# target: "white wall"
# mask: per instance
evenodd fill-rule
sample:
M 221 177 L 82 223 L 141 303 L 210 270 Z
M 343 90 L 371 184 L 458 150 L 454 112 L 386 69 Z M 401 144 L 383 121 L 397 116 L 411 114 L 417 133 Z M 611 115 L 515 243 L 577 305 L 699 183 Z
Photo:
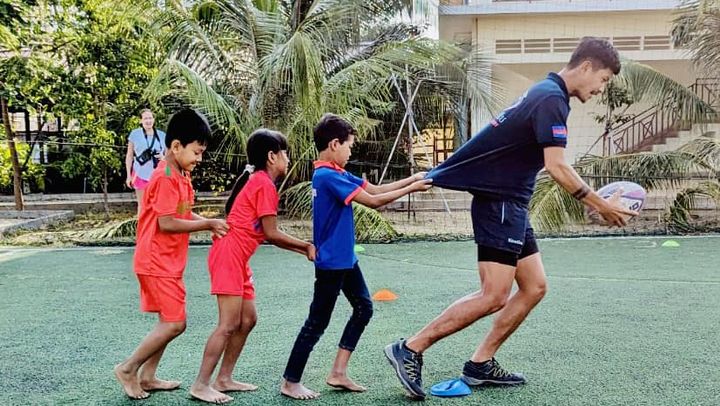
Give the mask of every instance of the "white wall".
M 452 41 L 471 32 L 473 44 L 486 51 L 494 61 L 493 78 L 498 85 L 494 90 L 502 93 L 502 105 L 508 105 L 535 82 L 544 78 L 549 71 L 559 71 L 570 58 L 570 52 L 517 54 L 495 54 L 496 40 L 558 38 L 577 38 L 588 35 L 605 37 L 634 36 L 661 36 L 670 34 L 674 12 L 669 10 L 537 14 L 537 7 L 551 1 L 525 4 L 526 9 L 535 11 L 517 14 L 483 15 L 440 15 L 439 20 L 440 39 Z M 583 104 L 574 99 L 571 103 L 572 110 L 569 121 L 569 141 L 567 157 L 570 162 L 586 152 L 603 132 L 603 126 L 593 121 L 592 114 L 603 114 L 606 108 L 593 101 Z M 669 49 L 665 50 L 621 51 L 622 56 L 648 64 L 686 85 L 690 85 L 697 77 L 688 56 L 683 50 Z M 475 113 L 472 124 L 473 133 L 477 132 L 486 122 L 487 118 Z M 648 105 L 638 104 L 631 111 L 642 112 Z M 600 153 L 599 147 L 590 152 Z M 553 2 L 559 4 L 564 2 L 558 0 Z

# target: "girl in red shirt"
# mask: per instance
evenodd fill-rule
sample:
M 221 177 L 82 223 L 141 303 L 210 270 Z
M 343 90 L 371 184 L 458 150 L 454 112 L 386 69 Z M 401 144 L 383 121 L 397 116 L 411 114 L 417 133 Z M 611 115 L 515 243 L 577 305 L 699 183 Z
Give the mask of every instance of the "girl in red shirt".
M 225 208 L 230 231 L 222 238 L 215 239 L 209 253 L 208 262 L 211 284 L 211 294 L 216 295 L 219 309 L 218 325 L 207 341 L 199 374 L 190 389 L 191 397 L 213 403 L 226 403 L 234 399 L 222 392 L 237 391 L 251 391 L 257 389 L 255 385 L 234 381 L 231 375 L 247 338 L 257 319 L 252 271 L 248 262 L 259 245 L 265 240 L 279 247 L 303 254 L 312 262 L 315 258 L 315 248 L 311 243 L 299 240 L 277 229 L 277 213 L 279 198 L 275 185 L 277 179 L 287 174 L 289 163 L 286 138 L 281 133 L 265 129 L 259 129 L 252 133 L 248 140 L 246 150 L 249 163 L 234 186 Z M 210 379 L 222 355 L 222 363 L 218 374 L 211 386 Z

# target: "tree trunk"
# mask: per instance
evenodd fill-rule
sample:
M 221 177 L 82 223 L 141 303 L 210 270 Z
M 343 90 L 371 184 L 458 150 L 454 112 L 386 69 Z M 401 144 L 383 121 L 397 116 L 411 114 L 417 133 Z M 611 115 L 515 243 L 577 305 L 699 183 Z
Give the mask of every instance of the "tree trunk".
M 110 220 L 110 214 L 108 198 L 108 184 L 107 167 L 105 167 L 103 171 L 102 189 L 103 191 L 103 202 L 105 214 L 105 220 L 108 221 Z
M 7 139 L 8 145 L 10 152 L 13 169 L 13 179 L 15 203 L 16 210 L 21 211 L 24 209 L 22 192 L 22 178 L 21 169 L 15 144 L 14 136 L 11 125 L 10 120 L 7 102 L 4 98 L 0 97 L 0 109 Z

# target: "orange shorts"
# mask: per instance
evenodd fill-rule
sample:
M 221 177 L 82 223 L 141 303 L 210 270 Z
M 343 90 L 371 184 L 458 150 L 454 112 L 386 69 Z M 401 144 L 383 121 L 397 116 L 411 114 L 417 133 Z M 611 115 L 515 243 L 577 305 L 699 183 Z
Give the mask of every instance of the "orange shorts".
M 255 300 L 255 289 L 253 281 L 253 273 L 248 263 L 246 263 L 243 268 L 239 270 L 226 266 L 214 267 L 210 266 L 211 295 L 223 295 L 240 296 L 245 300 Z
M 159 313 L 160 320 L 164 322 L 180 322 L 186 320 L 186 293 L 183 278 L 161 277 L 146 275 L 137 275 L 140 287 L 140 303 L 141 311 L 146 312 Z

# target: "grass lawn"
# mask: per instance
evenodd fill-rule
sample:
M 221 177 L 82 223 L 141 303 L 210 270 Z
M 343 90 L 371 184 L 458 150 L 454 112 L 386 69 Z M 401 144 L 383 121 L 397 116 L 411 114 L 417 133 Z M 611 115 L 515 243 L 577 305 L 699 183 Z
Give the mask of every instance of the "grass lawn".
M 522 387 L 478 389 L 469 397 L 458 399 L 427 398 L 427 403 L 509 405 L 720 405 L 720 331 L 720 237 L 679 238 L 680 248 L 661 248 L 664 238 L 541 240 L 549 285 L 549 294 L 497 356 L 507 368 L 525 373 L 530 382 Z M 130 353 L 155 322 L 155 318 L 138 311 L 138 286 L 131 269 L 132 249 L 102 248 L 56 250 L 0 248 L 0 405 L 32 404 L 165 405 L 200 404 L 189 399 L 187 390 L 198 369 L 205 341 L 216 321 L 216 302 L 210 295 L 205 263 L 208 247 L 192 247 L 186 277 L 188 296 L 188 331 L 169 346 L 159 369 L 160 377 L 183 380 L 181 390 L 154 394 L 146 401 L 128 401 L 112 376 L 112 367 Z M 372 292 L 385 287 L 400 295 L 396 302 L 376 303 L 376 312 L 351 362 L 351 376 L 370 390 L 362 395 L 337 392 L 323 384 L 350 308 L 344 299 L 339 300 L 334 319 L 311 357 L 304 381 L 323 395 L 311 405 L 409 404 L 381 350 L 394 339 L 411 335 L 457 298 L 479 287 L 473 242 L 418 242 L 387 245 L 367 245 L 359 261 Z M 291 345 L 304 320 L 311 297 L 313 268 L 302 256 L 263 245 L 252 261 L 256 281 L 259 321 L 238 364 L 235 378 L 261 386 L 257 393 L 234 393 L 236 405 L 298 404 L 280 396 L 277 388 Z M 425 386 L 457 375 L 489 327 L 489 318 L 435 345 L 425 354 Z

